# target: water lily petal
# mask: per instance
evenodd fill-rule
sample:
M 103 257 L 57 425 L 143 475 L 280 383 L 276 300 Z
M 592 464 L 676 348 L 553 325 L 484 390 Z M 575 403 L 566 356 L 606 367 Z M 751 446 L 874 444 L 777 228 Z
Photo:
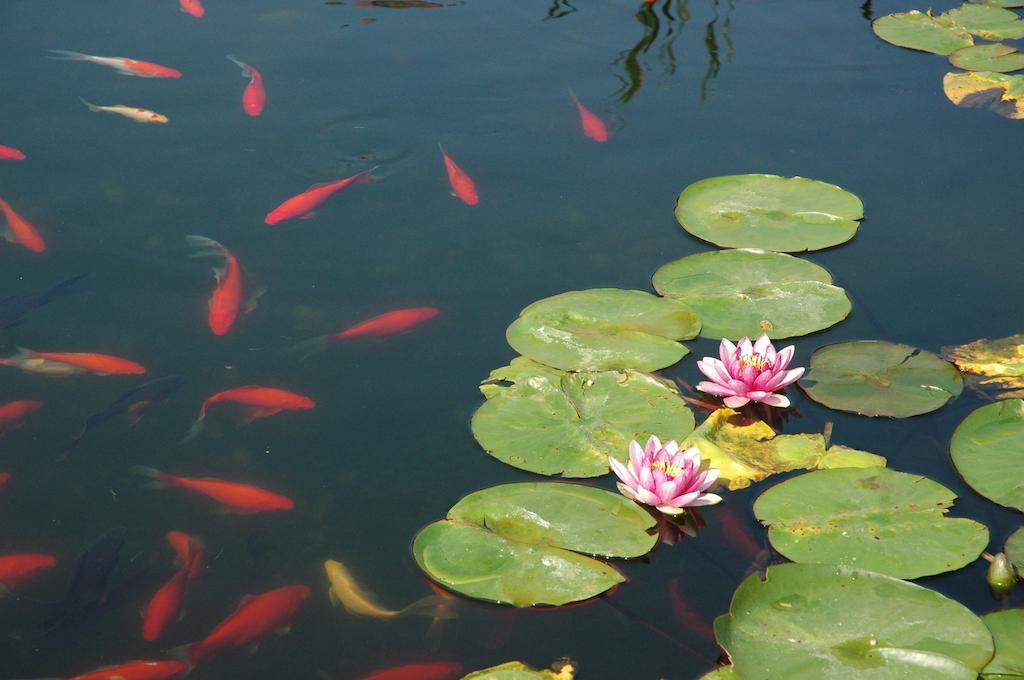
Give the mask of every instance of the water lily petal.
M 761 402 L 771 406 L 782 408 L 788 407 L 790 405 L 790 401 L 786 396 L 778 394 L 770 394 L 760 400 Z
M 712 505 L 721 502 L 722 497 L 716 494 L 705 493 L 688 505 L 692 506 L 690 507 L 697 506 Z
M 748 398 L 740 396 L 728 396 L 723 400 L 726 406 L 733 409 L 742 407 L 750 401 Z
M 651 435 L 648 440 L 645 447 L 644 452 L 647 457 L 653 456 L 656 452 L 662 448 L 662 444 L 658 437 Z
M 659 505 L 655 507 L 663 513 L 669 515 L 673 515 L 673 516 L 681 514 L 684 512 L 684 508 L 675 507 L 668 505 Z
M 778 371 L 784 370 L 789 364 L 795 352 L 795 347 L 791 345 L 779 351 L 777 359 L 774 364 L 775 369 Z
M 616 482 L 617 487 L 622 494 L 631 500 L 640 502 L 638 496 L 634 493 L 633 489 L 626 485 L 621 482 Z
M 639 487 L 634 490 L 637 498 L 640 502 L 649 505 L 656 505 L 661 502 L 661 499 L 648 489 L 643 487 Z
M 744 337 L 738 342 L 737 347 L 739 351 L 738 353 L 740 357 L 750 356 L 753 352 L 752 344 L 749 337 Z
M 758 337 L 753 346 L 753 350 L 756 354 L 765 355 L 768 348 L 772 346 L 767 334 L 764 333 Z
M 702 381 L 695 386 L 697 390 L 699 390 L 715 396 L 728 396 L 735 395 L 736 391 L 730 387 L 706 381 Z
M 609 456 L 609 464 L 611 469 L 616 476 L 625 483 L 634 486 L 638 484 L 638 481 L 631 471 L 624 466 L 613 457 Z

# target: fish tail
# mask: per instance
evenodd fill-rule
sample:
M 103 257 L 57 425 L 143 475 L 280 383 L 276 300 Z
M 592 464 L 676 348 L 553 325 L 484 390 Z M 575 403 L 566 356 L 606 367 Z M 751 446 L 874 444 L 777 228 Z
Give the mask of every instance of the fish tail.
M 169 475 L 157 469 L 146 466 L 136 465 L 131 468 L 131 471 L 141 476 L 146 477 L 153 481 L 151 483 L 151 488 L 161 489 L 169 486 L 173 486 L 173 478 Z
M 300 355 L 300 360 L 305 360 L 316 354 L 324 349 L 330 344 L 330 339 L 334 336 L 323 335 L 299 343 L 286 349 L 284 353 L 291 354 L 296 354 Z
M 380 167 L 377 165 L 354 176 L 353 183 L 360 184 L 372 184 L 382 179 L 381 177 L 371 174 Z
M 398 612 L 397 616 L 401 617 L 418 616 L 423 616 L 432 618 L 435 622 L 444 619 L 448 619 L 455 618 L 455 614 L 450 611 L 445 598 L 437 595 L 429 595 L 414 602 Z
M 251 75 L 249 66 L 243 62 L 237 59 L 232 55 L 226 55 L 226 58 L 241 68 L 243 77 L 250 77 Z
M 190 643 L 183 645 L 166 650 L 166 654 L 172 659 L 189 664 L 190 668 L 193 666 L 194 662 L 192 658 L 192 649 L 195 643 Z
M 580 103 L 579 99 L 573 88 L 569 88 L 568 90 L 568 94 L 577 105 Z
M 186 435 L 179 443 L 184 444 L 189 442 L 199 435 L 203 430 L 205 423 L 205 404 L 197 419 L 193 424 L 188 431 Z
M 49 58 L 56 60 L 67 60 L 88 61 L 92 59 L 92 56 L 82 53 L 73 51 L 65 50 L 51 49 Z
M 223 257 L 226 249 L 221 243 L 207 237 L 195 235 L 188 235 L 185 237 L 189 246 L 194 249 L 192 257 L 216 256 Z
M 90 111 L 96 112 L 102 110 L 102 108 L 87 101 L 83 98 L 79 97 L 80 101 L 88 107 Z

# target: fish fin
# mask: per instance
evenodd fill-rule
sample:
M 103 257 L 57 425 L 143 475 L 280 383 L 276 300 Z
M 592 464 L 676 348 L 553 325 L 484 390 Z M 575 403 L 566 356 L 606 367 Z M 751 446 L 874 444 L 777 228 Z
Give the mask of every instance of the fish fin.
M 292 631 L 292 627 L 289 623 L 285 625 L 277 628 L 274 632 L 278 635 L 283 636 L 288 634 Z
M 361 172 L 354 176 L 353 177 L 353 183 L 360 184 L 372 184 L 381 180 L 381 177 L 372 174 L 373 172 L 379 168 L 379 164 L 367 170 Z
M 267 286 L 263 285 L 254 290 L 246 302 L 244 310 L 244 314 L 249 314 L 257 308 L 259 300 L 268 290 Z
M 191 648 L 194 643 L 189 643 L 166 650 L 164 654 L 175 660 L 191 664 Z
M 284 353 L 291 354 L 300 354 L 300 360 L 305 360 L 321 351 L 327 347 L 329 343 L 329 335 L 323 335 L 299 343 L 286 349 Z
M 245 408 L 243 418 L 241 422 L 243 425 L 247 425 L 260 418 L 272 416 L 282 411 L 281 407 L 265 406 L 255 406 Z
M 332 607 L 337 608 L 341 605 L 340 601 L 338 597 L 334 591 L 333 587 L 328 587 L 328 593 L 329 601 Z M 1 590 L 0 594 L 2 594 Z
M 579 104 L 579 100 L 578 97 L 573 89 L 574 88 L 570 88 L 569 87 L 568 92 L 569 95 L 576 104 Z
M 317 211 L 310 211 L 298 217 L 297 219 L 304 220 L 315 218 L 317 215 Z M 315 186 L 310 188 L 314 188 L 320 185 L 313 185 Z
M 79 96 L 80 101 L 88 107 L 90 111 L 96 112 L 102 110 L 102 108 L 85 100 Z
M 141 476 L 149 478 L 151 481 L 148 486 L 155 489 L 166 488 L 171 485 L 168 480 L 168 475 L 156 469 L 147 466 L 137 465 L 131 468 L 131 471 Z
M 258 652 L 260 644 L 259 641 L 255 641 L 244 647 L 243 652 L 244 655 L 249 657 L 253 656 Z
M 152 404 L 152 400 L 142 400 L 132 404 L 127 410 L 129 417 L 130 425 L 135 426 L 142 419 L 146 412 Z
M 4 227 L 3 233 L 3 237 L 7 242 L 12 243 L 18 243 L 17 238 L 9 224 Z
M 186 435 L 178 444 L 184 444 L 189 442 L 201 433 L 205 424 L 205 420 L 204 416 L 200 416 L 193 424 L 188 431 Z
M 249 602 L 254 599 L 255 596 L 251 594 L 245 594 L 240 600 L 237 608 L 241 608 Z
M 438 144 L 439 149 L 444 156 L 447 156 L 447 152 L 443 146 L 439 141 Z
M 67 60 L 88 61 L 91 59 L 91 55 L 73 51 L 66 50 L 50 49 L 51 54 L 48 58 L 55 60 Z
M 242 77 L 251 77 L 249 66 L 243 62 L 242 62 L 231 55 L 226 55 L 226 58 L 238 66 L 242 69 Z
M 436 595 L 430 595 L 416 601 L 398 612 L 398 616 L 402 617 L 415 616 L 426 616 L 436 619 L 447 618 L 454 618 L 454 614 L 446 613 L 447 607 L 440 606 L 446 603 L 445 599 Z

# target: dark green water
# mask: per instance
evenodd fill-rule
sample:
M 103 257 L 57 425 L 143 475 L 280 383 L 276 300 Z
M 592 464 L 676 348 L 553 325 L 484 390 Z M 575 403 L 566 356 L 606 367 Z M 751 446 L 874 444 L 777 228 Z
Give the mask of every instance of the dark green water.
M 21 592 L 44 601 L 62 597 L 81 549 L 110 526 L 130 530 L 111 601 L 81 625 L 42 637 L 34 635 L 45 612 L 28 601 L 0 600 L 0 678 L 65 675 L 136 658 L 162 658 L 164 649 L 203 638 L 247 594 L 299 582 L 314 590 L 288 636 L 266 640 L 256 656 L 227 652 L 194 670 L 191 678 L 353 678 L 400 663 L 451 659 L 473 670 L 517 658 L 541 667 L 566 654 L 580 662 L 580 678 L 693 678 L 713 666 L 720 650 L 674 614 L 670 589 L 706 621 L 724 612 L 751 559 L 710 509 L 700 538 L 658 548 L 649 559 L 620 565 L 631 582 L 586 607 L 536 613 L 460 600 L 437 640 L 426 638 L 427 621 L 359 619 L 328 606 L 322 560 L 342 560 L 386 606 L 399 606 L 431 592 L 408 551 L 413 535 L 473 489 L 532 477 L 485 456 L 469 434 L 469 417 L 481 401 L 476 383 L 513 357 L 503 330 L 525 304 L 567 290 L 607 286 L 648 289 L 651 272 L 669 260 L 709 249 L 680 230 L 671 212 L 678 190 L 704 176 L 751 172 L 802 175 L 838 184 L 864 198 L 867 218 L 855 240 L 814 256 L 855 299 L 854 312 L 836 328 L 796 341 L 798 365 L 819 345 L 850 339 L 886 339 L 928 348 L 1020 332 L 1020 242 L 1021 124 L 985 112 L 956 109 L 941 94 L 945 61 L 877 41 L 862 13 L 912 10 L 914 3 L 773 0 L 621 2 L 468 0 L 435 9 L 376 9 L 283 0 L 209 1 L 203 20 L 181 14 L 173 0 L 5 0 L 0 6 L 0 142 L 26 150 L 28 161 L 0 163 L 0 194 L 40 228 L 50 248 L 40 255 L 0 242 L 0 296 L 36 291 L 79 273 L 90 273 L 87 290 L 32 313 L 21 327 L 0 331 L 0 348 L 103 352 L 140 360 L 154 377 L 180 373 L 188 383 L 131 429 L 122 418 L 92 433 L 65 464 L 52 460 L 85 418 L 143 380 L 123 377 L 48 378 L 0 367 L 0 402 L 39 398 L 47 407 L 0 442 L 0 467 L 15 477 L 0 493 L 0 554 L 35 551 L 56 554 L 61 564 L 27 583 Z M 834 421 L 833 441 L 886 455 L 895 469 L 927 474 L 961 494 L 954 513 L 987 523 L 997 547 L 1021 519 L 977 497 L 956 475 L 948 459 L 949 434 L 980 401 L 969 393 L 935 414 L 902 421 L 870 420 L 828 411 L 789 389 L 799 414 L 786 432 L 815 431 Z M 163 534 L 170 528 L 200 534 L 208 545 L 208 567 L 190 594 L 187 617 L 155 644 L 141 641 L 139 609 L 174 570 Z M 207 260 L 190 260 L 185 234 L 215 237 L 238 255 L 250 286 L 267 286 L 259 307 L 224 338 L 211 335 L 204 317 L 213 283 Z M 292 512 L 247 516 L 216 514 L 213 503 L 183 491 L 148 490 L 130 468 L 141 463 L 179 474 L 245 480 L 294 497 Z M 212 416 L 209 431 L 186 445 L 178 445 L 205 397 L 245 383 L 281 386 L 316 398 L 315 411 L 280 414 L 245 427 Z M 392 308 L 436 306 L 442 315 L 405 335 L 341 344 L 302 363 L 281 350 L 304 338 L 335 331 Z M 374 164 L 384 181 L 338 194 L 314 219 L 264 226 L 267 211 L 314 182 L 345 177 Z M 130 79 L 93 64 L 48 60 L 49 48 L 149 59 L 182 70 L 182 80 Z M 923 583 L 984 612 L 995 608 L 979 564 Z M 269 93 L 266 113 L 255 120 L 241 112 L 242 80 L 228 53 L 261 69 Z M 437 143 L 441 141 L 480 187 L 481 205 L 469 208 L 449 195 Z M 169 125 L 143 125 L 85 109 L 77 99 L 150 108 L 170 116 Z M 599 146 L 583 136 L 567 88 L 612 124 L 612 140 Z M 756 534 L 749 505 L 761 487 L 727 496 L 728 507 Z M 690 358 L 666 372 L 694 383 L 699 375 Z M 689 342 L 696 358 L 714 351 L 714 342 Z

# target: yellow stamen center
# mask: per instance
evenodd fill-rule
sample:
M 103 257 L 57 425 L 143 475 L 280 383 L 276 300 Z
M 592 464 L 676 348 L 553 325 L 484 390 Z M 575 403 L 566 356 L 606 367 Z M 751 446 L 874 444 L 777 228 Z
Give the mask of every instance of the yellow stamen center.
M 680 466 L 674 465 L 670 462 L 661 460 L 663 461 L 655 461 L 651 463 L 651 469 L 661 471 L 670 477 L 675 478 L 680 476 L 683 474 L 683 470 Z
M 752 366 L 761 371 L 765 370 L 765 368 L 770 366 L 770 363 L 766 357 L 756 353 L 749 355 L 740 357 L 739 361 L 742 367 Z

